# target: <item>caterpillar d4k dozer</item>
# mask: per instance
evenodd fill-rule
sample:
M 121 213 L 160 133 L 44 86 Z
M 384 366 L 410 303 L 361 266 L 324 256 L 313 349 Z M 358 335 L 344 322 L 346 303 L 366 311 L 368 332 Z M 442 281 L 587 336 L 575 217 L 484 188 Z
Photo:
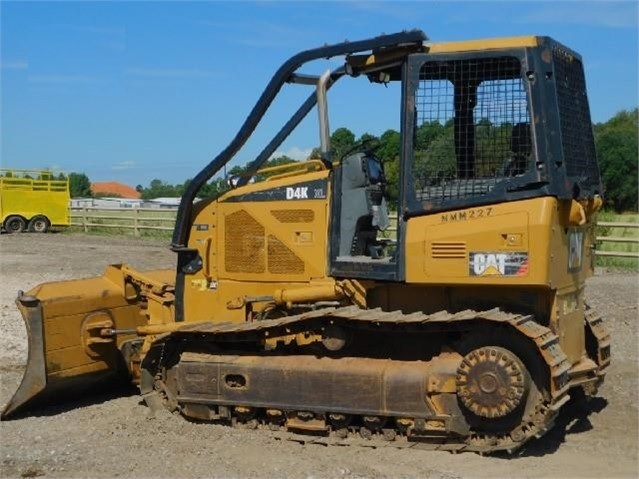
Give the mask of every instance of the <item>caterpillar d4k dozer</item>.
M 585 279 L 593 273 L 593 226 L 601 191 L 581 57 L 548 37 L 524 37 L 432 44 L 420 30 L 310 49 L 292 57 L 278 69 L 233 141 L 195 177 L 181 201 L 172 243 L 178 270 L 141 273 L 124 266 L 111 266 L 101 278 L 43 284 L 16 299 L 29 331 L 29 359 L 24 380 L 2 414 L 5 419 L 76 388 L 125 376 L 137 384 L 149 407 L 178 411 L 187 418 L 263 428 L 265 434 L 294 435 L 325 442 L 393 441 L 397 445 L 480 452 L 512 451 L 549 430 L 561 407 L 577 389 L 594 395 L 609 365 L 610 342 L 601 320 L 584 302 Z M 397 91 L 396 115 L 381 115 L 378 122 L 397 121 L 397 149 L 390 165 L 381 162 L 375 148 L 366 142 L 340 157 L 331 157 L 326 91 L 347 77 L 382 96 Z M 231 160 L 248 139 L 285 83 L 312 86 L 314 90 L 227 192 L 194 204 L 197 192 Z M 264 163 L 316 105 L 322 154 L 316 160 L 263 169 Z M 317 76 L 297 72 L 305 63 L 338 56 L 345 57 L 342 66 Z M 390 226 L 387 199 L 391 191 L 398 212 L 392 241 L 380 233 Z

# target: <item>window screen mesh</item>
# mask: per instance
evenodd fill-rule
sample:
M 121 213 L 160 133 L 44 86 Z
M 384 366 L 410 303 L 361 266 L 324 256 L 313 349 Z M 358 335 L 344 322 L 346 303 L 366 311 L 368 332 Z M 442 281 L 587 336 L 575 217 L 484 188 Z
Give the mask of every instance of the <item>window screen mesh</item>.
M 414 185 L 418 199 L 432 201 L 461 198 L 486 194 L 504 177 L 523 174 L 532 164 L 532 147 L 527 96 L 521 73 L 519 60 L 509 57 L 429 62 L 421 68 L 419 86 L 416 95 L 416 135 L 412 169 Z
M 599 172 L 597 167 L 593 136 L 583 70 L 581 62 L 557 46 L 553 51 L 555 70 L 555 77 L 560 119 L 561 139 L 567 175 L 579 178 L 580 184 L 599 188 Z

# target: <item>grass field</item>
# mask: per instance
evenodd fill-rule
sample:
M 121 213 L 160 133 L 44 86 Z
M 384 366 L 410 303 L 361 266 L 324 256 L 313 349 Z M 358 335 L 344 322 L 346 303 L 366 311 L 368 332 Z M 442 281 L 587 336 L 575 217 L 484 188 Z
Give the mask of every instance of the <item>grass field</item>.
M 596 237 L 607 237 L 635 239 L 639 239 L 639 227 L 615 227 L 598 225 L 596 228 Z M 639 258 L 630 258 L 598 256 L 596 262 L 597 266 L 610 267 L 617 267 L 639 271 Z M 598 251 L 627 252 L 639 253 L 639 242 L 616 242 L 600 241 L 597 246 Z M 599 213 L 597 218 L 598 222 L 632 223 L 639 224 L 639 214 L 635 213 L 619 214 L 604 211 Z

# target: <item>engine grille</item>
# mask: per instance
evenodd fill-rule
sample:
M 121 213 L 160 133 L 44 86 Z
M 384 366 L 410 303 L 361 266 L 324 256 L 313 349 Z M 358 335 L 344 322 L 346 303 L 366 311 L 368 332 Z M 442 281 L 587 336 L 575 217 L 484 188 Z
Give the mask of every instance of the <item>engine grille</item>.
M 437 259 L 466 259 L 466 242 L 433 242 L 431 245 L 431 257 Z
M 263 226 L 244 210 L 240 210 L 225 217 L 225 267 L 228 272 L 245 273 L 261 273 L 265 272 L 265 230 Z
M 304 274 L 304 263 L 300 258 L 275 236 L 269 234 L 268 239 L 268 272 L 276 274 Z
M 309 223 L 314 221 L 314 211 L 310 209 L 283 209 L 281 210 L 272 210 L 271 213 L 276 219 L 282 223 Z
M 264 227 L 252 216 L 243 209 L 226 216 L 225 223 L 225 266 L 227 272 L 238 273 L 263 273 L 268 272 L 274 274 L 303 274 L 305 270 L 304 261 L 300 258 L 278 238 L 271 234 L 267 235 Z M 285 219 L 290 220 L 304 218 L 308 218 L 308 213 L 294 214 L 299 211 L 309 211 L 313 214 L 312 210 L 280 210 L 280 211 L 293 214 L 285 215 Z

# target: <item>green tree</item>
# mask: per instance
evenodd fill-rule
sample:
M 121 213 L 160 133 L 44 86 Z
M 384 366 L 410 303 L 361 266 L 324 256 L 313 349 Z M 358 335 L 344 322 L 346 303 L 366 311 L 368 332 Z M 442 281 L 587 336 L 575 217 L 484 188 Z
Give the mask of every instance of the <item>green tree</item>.
M 379 138 L 376 136 L 372 134 L 365 132 L 360 137 L 355 143 L 363 144 L 369 146 L 375 146 L 379 142 Z
M 474 172 L 476 177 L 493 177 L 501 173 L 511 157 L 511 138 L 513 127 L 511 123 L 504 123 L 497 125 L 493 125 L 489 120 L 484 118 L 479 121 L 475 126 L 475 144 L 474 148 L 475 164 Z
M 264 164 L 263 168 L 271 167 L 280 166 L 293 163 L 297 163 L 295 162 L 297 161 L 285 155 L 281 155 L 281 156 L 273 158 L 269 160 Z
M 320 159 L 321 157 L 321 152 L 319 147 L 314 147 L 311 152 L 307 159 L 309 160 L 314 159 Z
M 141 194 L 141 198 L 146 200 L 161 197 L 176 197 L 181 196 L 180 191 L 180 186 L 175 186 L 162 181 L 158 179 L 153 179 L 150 183 L 149 188 L 144 188 Z
M 347 128 L 342 127 L 335 130 L 330 137 L 330 143 L 331 157 L 333 161 L 340 160 L 346 152 L 347 152 L 355 145 L 355 135 Z
M 454 130 L 452 125 L 445 127 L 442 131 L 432 142 L 426 150 L 415 154 L 415 158 L 413 164 L 413 174 L 415 178 L 415 188 L 422 188 L 426 186 L 429 181 L 439 181 L 452 178 L 455 174 L 456 168 L 456 159 L 454 137 Z
M 85 197 L 92 197 L 91 184 L 89 179 L 86 174 L 82 173 L 77 173 L 73 172 L 68 175 L 69 182 L 70 194 L 72 198 Z
M 197 196 L 199 198 L 206 198 L 213 197 L 217 196 L 230 188 L 227 179 L 219 177 L 214 179 L 207 183 L 198 191 Z
M 386 192 L 387 200 L 392 208 L 397 208 L 397 203 L 399 195 L 399 178 L 400 174 L 399 169 L 399 160 L 398 156 L 395 160 L 383 163 L 386 180 Z
M 595 141 L 606 202 L 618 212 L 630 210 L 636 211 L 638 206 L 638 146 L 639 128 L 638 119 L 639 111 L 636 107 L 633 111 L 621 111 L 605 123 L 595 124 L 594 129 Z
M 388 129 L 380 137 L 380 146 L 375 152 L 382 161 L 382 162 L 386 163 L 398 160 L 400 151 L 401 138 L 400 133 L 392 129 Z
M 379 146 L 375 152 L 378 157 L 383 163 L 386 180 L 386 191 L 387 199 L 392 208 L 396 208 L 399 192 L 399 178 L 400 174 L 399 167 L 399 158 L 401 139 L 400 133 L 392 129 L 388 129 L 379 137 Z
M 284 155 L 268 160 L 260 169 L 282 166 L 294 164 L 299 162 L 285 155 Z M 258 181 L 262 181 L 267 178 L 274 176 L 290 171 L 290 169 L 283 168 L 285 169 L 280 169 L 270 172 L 262 173 L 258 173 L 255 178 Z
M 425 122 L 417 128 L 415 136 L 415 150 L 426 150 L 437 137 L 443 133 L 444 129 L 443 125 L 437 121 L 433 121 L 429 122 Z

